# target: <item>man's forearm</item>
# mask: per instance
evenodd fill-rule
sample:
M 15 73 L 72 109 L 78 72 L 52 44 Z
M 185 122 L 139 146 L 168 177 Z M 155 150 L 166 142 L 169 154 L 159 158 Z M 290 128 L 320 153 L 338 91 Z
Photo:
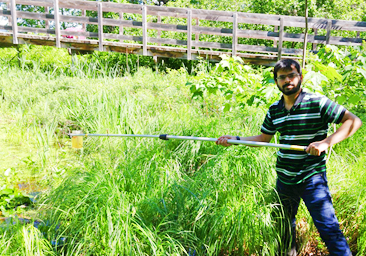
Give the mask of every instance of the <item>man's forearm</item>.
M 333 134 L 321 141 L 314 142 L 310 144 L 309 145 L 306 150 L 306 152 L 312 155 L 319 156 L 322 152 L 326 151 L 329 147 L 340 142 L 354 134 L 357 130 L 361 127 L 362 123 L 360 119 L 349 111 L 346 111 L 346 113 L 341 121 L 342 123 L 341 127 Z
M 354 118 L 347 119 L 336 132 L 331 135 L 324 140 L 324 142 L 328 143 L 330 147 L 331 146 L 338 143 L 351 136 L 361 127 L 362 123 L 361 121 L 358 117 L 354 116 Z
M 270 142 L 273 136 L 274 135 L 270 135 L 264 134 L 262 132 L 262 134 L 254 136 L 244 137 L 240 137 L 240 140 L 245 141 L 265 142 Z M 227 143 L 227 140 L 235 140 L 238 138 L 235 136 L 230 135 L 226 135 L 219 137 L 215 144 L 221 145 L 227 147 L 233 145 Z
M 240 140 L 247 141 L 265 142 L 270 142 L 272 137 L 271 135 L 270 138 L 268 134 L 268 137 L 262 134 L 259 135 L 246 137 L 240 137 Z

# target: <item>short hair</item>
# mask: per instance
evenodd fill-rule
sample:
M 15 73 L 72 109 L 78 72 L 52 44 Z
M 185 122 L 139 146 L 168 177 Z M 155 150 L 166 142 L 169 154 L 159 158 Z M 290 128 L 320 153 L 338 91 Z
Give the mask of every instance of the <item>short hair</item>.
M 290 70 L 292 69 L 291 65 L 295 66 L 295 67 L 300 75 L 300 77 L 302 73 L 301 68 L 301 67 L 298 61 L 291 59 L 283 59 L 279 61 L 278 61 L 275 66 L 274 69 L 274 80 L 276 80 L 277 76 L 277 72 L 281 69 Z

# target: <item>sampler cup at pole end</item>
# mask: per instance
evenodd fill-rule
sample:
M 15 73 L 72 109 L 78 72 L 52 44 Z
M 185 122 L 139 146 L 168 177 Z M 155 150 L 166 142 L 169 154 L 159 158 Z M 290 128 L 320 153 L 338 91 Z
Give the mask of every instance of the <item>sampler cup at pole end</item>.
M 77 149 L 82 149 L 83 147 L 83 136 L 72 136 L 71 140 L 72 142 L 72 148 Z M 71 134 L 82 134 L 82 131 L 77 130 L 75 130 L 71 132 L 73 133 Z

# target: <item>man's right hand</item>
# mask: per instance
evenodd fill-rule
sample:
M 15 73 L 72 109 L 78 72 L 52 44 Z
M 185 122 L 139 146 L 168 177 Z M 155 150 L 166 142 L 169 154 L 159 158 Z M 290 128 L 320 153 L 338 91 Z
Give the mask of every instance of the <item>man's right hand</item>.
M 236 140 L 236 136 L 226 135 L 219 137 L 216 142 L 217 145 L 220 145 L 226 147 L 232 146 L 234 144 L 231 144 L 227 143 L 227 140 Z

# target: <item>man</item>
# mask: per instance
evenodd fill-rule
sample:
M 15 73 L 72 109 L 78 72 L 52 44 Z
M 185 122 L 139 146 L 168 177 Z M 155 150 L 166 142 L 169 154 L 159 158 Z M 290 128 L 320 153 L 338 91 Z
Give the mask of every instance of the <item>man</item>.
M 300 86 L 303 78 L 300 65 L 296 60 L 284 59 L 276 64 L 274 70 L 274 78 L 277 86 L 283 95 L 281 99 L 270 106 L 262 126 L 260 135 L 247 137 L 225 135 L 220 137 L 216 143 L 223 146 L 231 146 L 226 141 L 235 139 L 249 141 L 270 142 L 276 132 L 280 132 L 280 143 L 307 146 L 306 152 L 293 151 L 281 149 L 278 153 L 276 168 L 277 176 L 277 182 L 276 186 L 284 209 L 290 220 L 292 228 L 291 249 L 287 255 L 296 255 L 295 236 L 295 218 L 301 198 L 303 199 L 312 217 L 317 228 L 331 255 L 352 255 L 345 238 L 339 228 L 338 220 L 335 215 L 327 182 L 326 173 L 326 164 L 325 152 L 328 148 L 354 134 L 362 124 L 361 120 L 343 107 L 331 101 L 325 97 L 304 92 Z M 328 123 L 342 123 L 341 127 L 333 134 L 327 137 Z

